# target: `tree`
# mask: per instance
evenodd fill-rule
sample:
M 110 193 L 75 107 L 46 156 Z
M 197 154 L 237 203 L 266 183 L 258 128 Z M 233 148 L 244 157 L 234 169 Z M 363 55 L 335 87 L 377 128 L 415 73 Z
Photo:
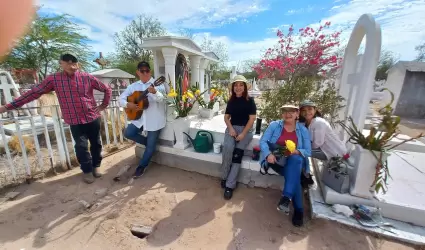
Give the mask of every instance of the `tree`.
M 227 47 L 223 42 L 219 41 L 212 41 L 208 35 L 204 35 L 202 43 L 201 42 L 200 46 L 203 51 L 211 52 L 210 51 L 215 53 L 219 58 L 219 62 L 211 64 L 211 69 L 215 71 L 226 71 L 228 70 L 226 64 L 228 60 L 228 52 Z
M 242 75 L 246 77 L 248 79 L 258 78 L 258 74 L 254 69 L 255 66 L 258 62 L 258 60 L 254 59 L 248 59 L 238 63 L 237 67 L 237 71 L 242 72 Z
M 253 67 L 261 79 L 266 77 L 278 80 L 284 80 L 284 84 L 279 85 L 276 89 L 265 91 L 262 96 L 264 103 L 260 108 L 261 116 L 269 122 L 272 120 L 280 119 L 280 115 L 276 108 L 288 103 L 298 104 L 305 99 L 311 99 L 316 102 L 323 113 L 333 118 L 337 109 L 341 108 L 340 103 L 342 99 L 337 92 L 333 81 L 326 79 L 334 76 L 334 74 L 339 67 L 342 60 L 338 55 L 339 38 L 340 32 L 328 33 L 324 31 L 330 27 L 330 22 L 327 22 L 316 30 L 310 27 L 300 29 L 298 34 L 295 37 L 293 26 L 289 27 L 288 32 L 285 36 L 279 29 L 277 32 L 278 42 L 274 48 L 269 48 L 258 64 Z
M 44 16 L 37 14 L 35 19 L 32 23 L 27 33 L 12 50 L 3 63 L 3 67 L 36 69 L 40 80 L 45 78 L 47 74 L 59 69 L 59 56 L 65 52 L 70 52 L 74 54 L 78 57 L 81 66 L 84 71 L 93 66 L 89 59 L 92 55 L 91 48 L 86 42 L 88 38 L 81 34 L 81 28 L 71 20 L 69 15 Z
M 130 61 L 132 62 L 151 59 L 152 53 L 150 50 L 146 50 L 141 48 L 142 43 L 143 39 L 147 38 L 152 37 L 162 36 L 166 34 L 166 30 L 158 20 L 146 15 L 140 15 L 134 20 L 122 31 L 118 33 L 115 33 L 114 40 L 116 47 L 116 53 L 120 61 Z
M 423 45 L 419 45 L 415 47 L 415 51 L 416 50 L 418 54 L 416 58 L 417 61 L 420 61 L 425 62 L 425 43 L 421 44 Z
M 183 28 L 179 29 L 179 35 L 183 37 L 185 37 L 189 39 L 194 40 L 196 36 L 194 33 L 195 32 L 191 29 L 186 29 Z
M 268 77 L 279 79 L 283 79 L 287 81 L 295 81 L 297 77 L 304 76 L 314 76 L 320 73 L 324 75 L 335 72 L 341 60 L 336 53 L 336 49 L 339 45 L 339 38 L 340 32 L 329 34 L 325 33 L 324 30 L 330 27 L 330 22 L 326 22 L 324 26 L 320 26 L 318 30 L 308 27 L 299 29 L 298 41 L 295 41 L 293 26 L 290 25 L 287 36 L 278 29 L 277 34 L 279 39 L 278 44 L 273 48 L 268 49 L 259 64 L 254 67 L 261 78 Z
M 391 51 L 383 50 L 381 51 L 381 55 L 377 69 L 375 79 L 376 81 L 385 80 L 387 79 L 387 72 L 390 68 L 394 66 L 398 59 L 395 56 Z
M 107 56 L 108 59 L 107 59 L 110 63 L 110 65 L 108 65 L 108 68 L 113 68 L 120 69 L 128 73 L 136 76 L 137 78 L 136 74 L 137 66 L 140 61 L 126 60 L 122 60 L 118 58 L 115 54 L 111 54 Z M 150 63 L 152 75 L 154 75 L 153 58 L 150 58 L 148 62 Z

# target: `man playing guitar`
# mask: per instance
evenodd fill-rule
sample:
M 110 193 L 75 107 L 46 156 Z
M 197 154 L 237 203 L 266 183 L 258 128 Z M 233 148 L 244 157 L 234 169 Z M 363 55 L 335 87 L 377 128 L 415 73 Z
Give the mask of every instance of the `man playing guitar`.
M 143 61 L 138 64 L 136 72 L 140 80 L 129 85 L 125 91 L 119 96 L 119 102 L 121 106 L 131 110 L 135 110 L 139 109 L 138 105 L 127 101 L 127 97 L 131 96 L 136 91 L 143 91 L 148 90 L 147 99 L 148 97 L 149 104 L 148 108 L 144 110 L 142 116 L 137 120 L 132 120 L 126 129 L 124 135 L 126 138 L 145 146 L 145 150 L 141 160 L 132 178 L 137 178 L 142 176 L 152 157 L 156 149 L 157 142 L 161 129 L 165 127 L 166 123 L 166 90 L 163 84 L 155 87 L 153 86 L 154 80 L 151 75 L 150 67 L 149 63 Z M 145 136 L 139 132 L 144 132 Z

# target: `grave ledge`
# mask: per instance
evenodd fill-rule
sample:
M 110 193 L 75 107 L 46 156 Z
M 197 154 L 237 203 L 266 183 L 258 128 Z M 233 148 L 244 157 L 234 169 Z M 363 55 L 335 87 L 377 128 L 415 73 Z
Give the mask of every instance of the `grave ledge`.
M 379 234 L 391 239 L 416 245 L 425 245 L 425 228 L 396 220 L 385 218 L 385 221 L 394 225 L 396 229 L 392 229 L 394 233 L 389 232 L 378 228 L 369 228 L 361 226 L 358 222 L 351 218 L 348 218 L 343 215 L 332 212 L 332 206 L 325 201 L 322 195 L 322 185 L 319 185 L 317 175 L 317 170 L 315 166 L 312 169 L 315 185 L 309 189 L 309 198 L 311 206 L 311 217 L 334 221 L 366 232 Z
M 321 180 L 321 161 L 313 159 L 313 166 L 312 171 L 314 175 L 315 185 L 310 189 L 309 194 L 310 201 L 312 208 L 312 218 L 320 218 L 334 221 L 366 231 L 386 235 L 384 236 L 413 244 L 425 244 L 425 226 L 424 228 L 425 209 L 419 204 L 413 205 L 409 205 L 405 202 L 395 200 L 394 197 L 385 201 L 385 195 L 377 195 L 382 200 L 368 200 L 346 194 L 341 194 L 326 186 Z M 394 233 L 389 232 L 378 228 L 367 228 L 362 226 L 355 220 L 333 212 L 331 208 L 332 204 L 340 204 L 344 205 L 361 204 L 372 206 L 379 205 L 382 209 L 382 214 L 385 220 L 391 223 L 395 226 Z
M 206 153 L 196 153 L 192 147 L 184 149 L 184 150 L 162 145 L 157 146 L 157 150 L 152 159 L 153 162 L 170 167 L 178 168 L 187 171 L 194 172 L 215 177 L 220 178 L 221 174 L 221 154 L 216 154 L 212 152 Z M 238 178 L 238 182 L 248 185 L 256 187 L 277 189 L 282 190 L 284 181 L 283 176 L 277 176 L 263 175 L 259 172 L 260 168 L 258 161 L 252 160 L 250 156 L 244 156 Z M 142 144 L 137 144 L 135 150 L 136 157 L 140 159 L 143 154 L 145 148 Z

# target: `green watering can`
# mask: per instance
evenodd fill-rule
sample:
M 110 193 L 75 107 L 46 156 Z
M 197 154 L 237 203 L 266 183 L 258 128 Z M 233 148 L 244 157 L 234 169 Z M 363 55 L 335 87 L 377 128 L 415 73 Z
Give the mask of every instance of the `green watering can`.
M 201 153 L 206 153 L 210 151 L 213 147 L 213 137 L 211 133 L 207 131 L 198 131 L 196 135 L 195 139 L 191 138 L 188 133 L 183 132 L 190 140 L 192 145 L 193 145 L 195 151 Z

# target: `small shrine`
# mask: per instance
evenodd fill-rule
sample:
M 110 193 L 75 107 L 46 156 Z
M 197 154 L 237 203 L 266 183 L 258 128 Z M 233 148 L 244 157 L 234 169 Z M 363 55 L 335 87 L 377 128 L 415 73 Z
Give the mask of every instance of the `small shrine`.
M 184 37 L 164 36 L 160 37 L 153 37 L 144 39 L 141 48 L 153 51 L 155 79 L 161 76 L 163 76 L 170 79 L 174 88 L 177 81 L 180 77 L 183 81 L 183 87 L 190 82 L 191 87 L 198 83 L 201 92 L 210 87 L 211 83 L 211 76 L 210 63 L 219 62 L 219 58 L 212 52 L 203 52 L 201 48 L 192 40 Z M 190 61 L 188 66 L 187 57 Z

